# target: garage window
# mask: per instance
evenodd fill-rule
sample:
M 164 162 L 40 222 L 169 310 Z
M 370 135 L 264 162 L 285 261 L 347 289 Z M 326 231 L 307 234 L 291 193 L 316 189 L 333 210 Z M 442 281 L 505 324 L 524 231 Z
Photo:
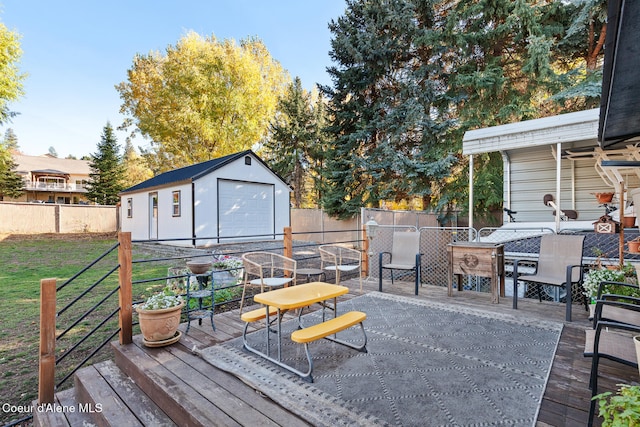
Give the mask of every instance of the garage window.
M 173 191 L 172 196 L 173 216 L 178 218 L 181 214 L 181 210 L 180 206 L 181 202 L 181 195 L 180 191 Z

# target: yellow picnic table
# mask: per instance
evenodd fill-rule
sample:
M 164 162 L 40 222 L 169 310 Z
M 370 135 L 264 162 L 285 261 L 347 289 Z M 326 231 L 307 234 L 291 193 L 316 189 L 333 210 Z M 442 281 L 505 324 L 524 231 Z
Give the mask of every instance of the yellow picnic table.
M 254 302 L 264 304 L 264 308 L 257 309 L 243 314 L 240 318 L 246 322 L 243 334 L 243 344 L 245 349 L 270 361 L 306 379 L 311 379 L 312 362 L 306 344 L 307 354 L 309 361 L 309 371 L 305 373 L 298 370 L 282 361 L 282 330 L 281 325 L 284 314 L 290 310 L 302 309 L 315 303 L 322 303 L 322 323 L 311 327 L 318 328 L 321 335 L 325 335 L 330 330 L 334 332 L 345 329 L 346 322 L 335 321 L 337 314 L 337 297 L 348 293 L 349 289 L 344 286 L 320 282 L 312 282 L 304 284 L 279 289 L 258 294 L 253 297 Z M 266 318 L 265 339 L 266 353 L 248 344 L 246 335 L 248 323 Z M 270 352 L 270 323 L 270 317 L 276 315 L 277 351 L 277 358 L 271 357 Z M 325 302 L 333 299 L 334 322 L 325 321 Z M 364 345 L 358 346 L 331 337 L 332 341 L 351 347 L 360 351 L 366 351 Z M 300 317 L 301 311 L 298 316 L 299 329 L 307 330 L 310 328 L 303 328 Z

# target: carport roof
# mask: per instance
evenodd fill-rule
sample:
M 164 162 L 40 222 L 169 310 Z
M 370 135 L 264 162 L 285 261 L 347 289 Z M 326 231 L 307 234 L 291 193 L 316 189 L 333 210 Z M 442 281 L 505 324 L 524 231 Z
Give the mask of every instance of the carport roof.
M 592 109 L 583 111 L 568 113 L 537 119 L 528 120 L 520 122 L 467 131 L 463 138 L 463 154 L 468 155 L 504 151 L 536 146 L 570 142 L 586 141 L 594 147 L 598 145 L 597 140 L 599 109 Z
M 250 155 L 264 164 L 264 162 L 250 150 L 236 153 L 207 161 L 169 171 L 161 174 L 122 191 L 120 194 L 130 193 L 145 189 L 165 186 L 180 182 L 191 182 L 218 169 L 223 166 L 247 155 Z

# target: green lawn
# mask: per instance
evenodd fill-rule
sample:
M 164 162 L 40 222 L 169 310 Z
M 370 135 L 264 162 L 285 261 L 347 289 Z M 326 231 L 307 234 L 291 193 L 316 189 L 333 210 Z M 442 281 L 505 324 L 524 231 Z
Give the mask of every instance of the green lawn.
M 0 241 L 0 284 L 0 387 L 0 403 L 12 405 L 27 405 L 37 398 L 38 380 L 40 280 L 44 278 L 56 278 L 59 286 L 116 244 L 117 240 L 108 236 L 69 238 L 56 236 L 49 238 L 8 238 Z M 56 320 L 58 333 L 69 326 L 78 316 L 91 308 L 109 291 L 117 286 L 117 272 L 107 276 L 107 272 L 117 264 L 117 250 L 104 259 L 57 294 L 57 311 L 83 291 L 104 277 L 97 287 Z M 117 307 L 117 293 L 105 302 L 105 307 L 98 308 L 94 314 L 71 328 L 65 337 L 56 344 L 58 358 L 65 349 L 93 328 L 99 320 Z M 117 328 L 117 316 L 99 331 L 98 336 L 90 339 L 76 350 L 57 367 L 56 382 L 105 338 L 107 329 Z M 134 280 L 156 278 L 167 275 L 167 262 L 134 264 Z M 134 285 L 134 300 L 164 286 L 164 281 Z M 0 422 L 5 423 L 23 416 L 18 414 L 1 411 Z M 108 347 L 96 356 L 90 363 L 109 358 L 111 353 Z M 151 258 L 152 254 L 138 255 L 134 254 L 134 259 Z M 73 385 L 70 379 L 62 388 Z

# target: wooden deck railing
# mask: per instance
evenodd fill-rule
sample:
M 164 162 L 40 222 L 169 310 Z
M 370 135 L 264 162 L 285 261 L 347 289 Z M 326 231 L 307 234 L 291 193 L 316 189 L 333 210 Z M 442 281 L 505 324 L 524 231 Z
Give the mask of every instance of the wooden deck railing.
M 41 279 L 40 335 L 38 402 L 41 404 L 54 402 L 56 354 L 56 321 L 58 314 L 56 309 L 57 297 L 57 279 Z M 132 343 L 132 328 L 133 324 L 132 313 L 132 254 L 131 233 L 121 231 L 118 235 L 118 256 L 119 284 L 118 288 L 119 298 L 119 344 Z

